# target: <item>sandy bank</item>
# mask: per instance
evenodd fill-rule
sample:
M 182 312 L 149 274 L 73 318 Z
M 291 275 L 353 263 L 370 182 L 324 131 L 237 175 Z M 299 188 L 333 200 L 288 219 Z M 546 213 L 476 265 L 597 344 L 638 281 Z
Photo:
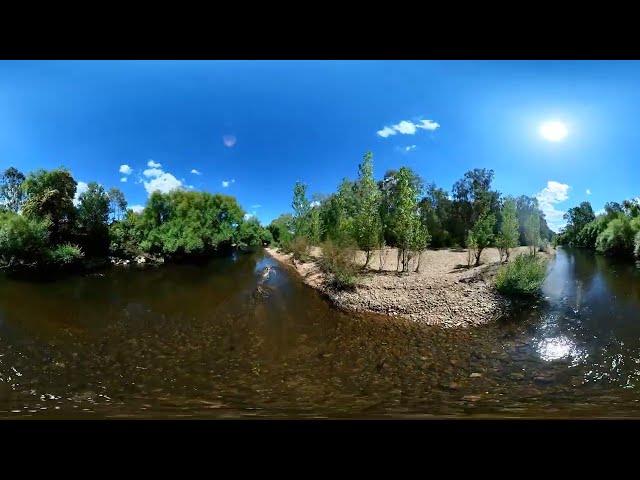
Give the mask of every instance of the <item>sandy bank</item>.
M 316 261 L 294 264 L 291 255 L 282 253 L 273 248 L 267 248 L 268 253 L 281 262 L 298 272 L 305 283 L 325 293 L 335 305 L 348 310 L 369 312 L 404 317 L 427 324 L 445 327 L 466 327 L 480 325 L 498 318 L 504 311 L 507 301 L 492 289 L 492 280 L 499 266 L 499 254 L 496 248 L 486 249 L 482 256 L 483 266 L 467 268 L 467 250 L 429 250 L 423 255 L 420 273 L 396 273 L 396 249 L 387 249 L 383 257 L 383 267 L 380 271 L 379 254 L 375 254 L 368 271 L 361 276 L 355 291 L 337 291 L 329 286 L 327 275 L 321 271 Z M 314 247 L 310 254 L 316 258 L 321 256 L 320 248 Z M 527 247 L 520 247 L 511 254 L 512 259 L 519 253 L 527 251 Z M 357 261 L 364 265 L 364 254 L 359 251 Z

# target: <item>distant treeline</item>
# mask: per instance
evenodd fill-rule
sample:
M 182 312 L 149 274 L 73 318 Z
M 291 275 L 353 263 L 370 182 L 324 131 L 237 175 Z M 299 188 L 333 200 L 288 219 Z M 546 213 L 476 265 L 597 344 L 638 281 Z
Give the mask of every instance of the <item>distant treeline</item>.
M 608 256 L 627 257 L 635 256 L 640 258 L 640 202 L 637 198 L 630 200 L 624 200 L 621 204 L 617 202 L 609 202 L 605 204 L 604 213 L 596 216 L 590 202 L 582 202 L 579 206 L 572 208 L 564 215 L 567 225 L 555 240 L 557 245 L 566 245 L 591 249 Z
M 433 183 L 428 183 L 408 167 L 387 171 L 381 180 L 374 181 L 372 155 L 368 152 L 359 168 L 359 176 L 355 181 L 345 178 L 340 184 L 336 192 L 329 195 L 315 194 L 307 199 L 306 186 L 299 182 L 294 186 L 293 214 L 283 214 L 268 226 L 276 243 L 287 245 L 297 237 L 304 237 L 311 245 L 327 242 L 356 245 L 367 253 L 384 245 L 398 248 L 403 251 L 403 264 L 411 252 L 418 255 L 428 245 L 433 248 L 450 247 L 470 247 L 475 250 L 495 245 L 505 245 L 507 250 L 518 245 L 532 245 L 534 249 L 554 238 L 536 198 L 523 195 L 516 198 L 503 196 L 492 188 L 494 170 L 476 169 L 467 172 L 454 184 L 450 193 Z M 505 225 L 505 212 L 515 211 L 515 218 L 509 217 Z
M 48 267 L 72 266 L 91 259 L 102 259 L 112 256 L 129 259 L 145 253 L 171 259 L 207 255 L 227 248 L 260 245 L 271 242 L 270 232 L 261 226 L 257 218 L 245 218 L 245 212 L 232 196 L 178 189 L 167 193 L 153 192 L 141 214 L 129 209 L 123 192 L 114 187 L 107 191 L 96 182 L 91 182 L 74 205 L 77 183 L 69 171 L 63 168 L 35 171 L 26 176 L 14 168 L 8 168 L 0 178 L 0 264 L 5 267 L 25 266 Z

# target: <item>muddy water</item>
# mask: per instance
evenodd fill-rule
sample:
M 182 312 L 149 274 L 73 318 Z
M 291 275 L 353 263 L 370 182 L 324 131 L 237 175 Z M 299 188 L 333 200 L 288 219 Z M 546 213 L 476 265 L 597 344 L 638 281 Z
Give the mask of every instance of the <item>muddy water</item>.
M 264 252 L 218 259 L 205 266 L 169 266 L 143 270 L 115 268 L 100 275 L 72 278 L 52 283 L 30 283 L 0 279 L 0 418 L 243 417 L 412 417 L 447 416 L 595 417 L 640 416 L 640 271 L 634 265 L 613 263 L 585 252 L 559 249 L 543 289 L 544 299 L 491 326 L 457 332 L 418 326 L 406 321 L 342 313 L 332 309 L 320 295 L 283 269 Z M 270 265 L 274 271 L 265 279 L 260 271 Z

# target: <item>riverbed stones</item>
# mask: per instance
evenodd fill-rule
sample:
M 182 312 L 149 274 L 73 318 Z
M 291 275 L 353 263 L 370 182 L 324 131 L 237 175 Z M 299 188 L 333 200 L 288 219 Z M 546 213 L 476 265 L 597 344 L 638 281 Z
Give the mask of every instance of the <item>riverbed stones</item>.
M 474 372 L 470 374 L 470 378 L 481 378 L 483 376 L 482 373 L 476 372 Z

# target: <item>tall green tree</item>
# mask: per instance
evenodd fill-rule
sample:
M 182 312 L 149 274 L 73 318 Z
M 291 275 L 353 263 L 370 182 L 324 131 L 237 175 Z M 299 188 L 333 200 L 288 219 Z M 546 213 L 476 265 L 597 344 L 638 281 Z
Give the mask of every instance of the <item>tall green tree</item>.
M 8 210 L 17 213 L 20 209 L 24 200 L 24 190 L 22 189 L 22 185 L 25 180 L 25 175 L 13 167 L 10 167 L 4 171 L 0 179 L 0 205 L 4 205 Z
M 307 186 L 301 182 L 295 182 L 293 194 L 292 207 L 294 212 L 293 219 L 293 224 L 295 236 L 300 237 L 307 237 L 309 233 L 309 220 L 308 215 L 310 208 L 310 203 L 306 197 Z
M 449 220 L 451 215 L 452 201 L 450 200 L 447 192 L 441 188 L 438 188 L 435 183 L 431 183 L 427 188 L 425 195 L 419 204 L 421 214 L 422 222 L 426 227 L 431 237 L 431 245 L 436 248 L 450 246 L 451 242 L 451 236 L 449 230 Z
M 540 242 L 540 222 L 539 217 L 536 213 L 532 213 L 526 220 L 525 225 L 525 230 L 526 242 L 529 247 L 529 251 L 531 255 L 535 256 Z
M 23 207 L 23 214 L 29 218 L 46 219 L 50 220 L 50 240 L 54 245 L 67 241 L 71 238 L 75 221 L 76 210 L 74 206 L 73 201 L 76 191 L 77 183 L 69 171 L 63 168 L 47 171 L 42 169 L 30 173 L 23 185 L 27 197 Z
M 124 194 L 119 188 L 111 187 L 108 193 L 109 205 L 109 215 L 111 222 L 122 219 L 126 213 L 127 209 L 127 202 Z
M 402 262 L 402 271 L 406 273 L 409 269 L 409 265 L 412 249 L 416 247 L 416 236 L 422 224 L 421 224 L 418 206 L 418 196 L 420 192 L 416 190 L 416 186 L 412 181 L 412 174 L 411 170 L 402 166 L 395 177 L 395 183 L 392 193 L 392 203 L 394 207 L 394 216 L 392 225 L 394 238 L 396 238 L 398 251 L 398 264 Z
M 479 266 L 481 257 L 483 250 L 490 246 L 494 236 L 494 228 L 496 221 L 495 215 L 491 213 L 485 212 L 478 220 L 470 231 L 469 234 L 469 240 L 471 244 L 470 248 L 475 249 L 475 266 Z
M 357 212 L 354 219 L 354 229 L 355 239 L 359 248 L 365 252 L 365 268 L 368 268 L 372 253 L 375 249 L 380 248 L 383 238 L 382 222 L 380 217 L 381 195 L 373 176 L 373 164 L 372 155 L 369 151 L 364 157 L 363 163 L 359 165 L 359 172 L 355 190 L 356 196 L 356 204 Z
M 519 226 L 516 211 L 516 202 L 511 198 L 506 198 L 503 204 L 502 211 L 502 220 L 499 233 L 496 239 L 496 245 L 499 249 L 501 261 L 503 257 L 508 261 L 510 254 L 510 250 L 518 246 L 519 232 Z
M 109 231 L 106 224 L 109 213 L 109 197 L 102 186 L 95 182 L 89 182 L 87 190 L 79 195 L 79 204 L 77 208 L 77 218 L 79 227 L 80 239 L 80 245 L 87 256 L 105 257 L 108 255 L 109 243 Z

